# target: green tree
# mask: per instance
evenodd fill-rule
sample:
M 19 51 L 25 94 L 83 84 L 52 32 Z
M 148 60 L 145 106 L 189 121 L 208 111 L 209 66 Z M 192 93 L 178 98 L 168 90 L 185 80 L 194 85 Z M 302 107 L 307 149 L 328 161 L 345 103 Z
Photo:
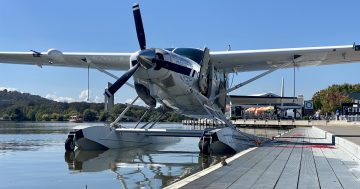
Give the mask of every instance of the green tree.
M 83 116 L 83 120 L 86 121 L 95 121 L 96 119 L 96 113 L 95 111 L 90 109 L 86 109 L 85 111 L 84 109 Z
M 17 108 L 13 109 L 10 111 L 10 120 L 15 121 L 22 121 L 26 120 L 26 118 L 23 113 L 22 110 L 21 110 Z
M 169 112 L 169 116 L 167 121 L 172 122 L 181 122 L 184 118 L 185 120 L 185 117 L 175 112 Z
M 109 117 L 109 113 L 107 112 L 101 112 L 99 117 L 98 121 L 103 121 L 101 122 L 107 121 Z
M 31 121 L 36 121 L 36 112 L 35 111 L 31 109 L 32 110 L 29 110 L 26 114 L 27 119 Z
M 336 111 L 336 109 L 341 109 L 341 104 L 344 103 L 351 102 L 351 100 L 348 96 L 349 93 L 356 92 L 360 92 L 360 84 L 350 85 L 352 84 L 347 84 L 339 85 L 335 84 L 335 85 L 330 86 L 326 89 L 325 89 L 319 91 L 314 94 L 312 99 L 314 103 L 314 108 L 315 110 L 319 109 L 323 112 L 331 113 L 332 112 Z
M 42 121 L 50 121 L 50 116 L 47 114 L 43 114 L 41 118 Z
M 3 119 L 5 120 L 9 120 L 10 118 L 11 117 L 7 114 L 3 114 Z
M 50 119 L 53 120 L 58 120 L 58 119 L 60 116 L 61 115 L 57 113 L 53 113 L 50 115 Z
M 42 115 L 44 115 L 40 112 L 37 112 L 35 117 L 36 119 L 36 121 L 42 121 Z
M 56 120 L 59 121 L 64 121 L 65 119 L 64 120 L 64 115 L 59 115 Z

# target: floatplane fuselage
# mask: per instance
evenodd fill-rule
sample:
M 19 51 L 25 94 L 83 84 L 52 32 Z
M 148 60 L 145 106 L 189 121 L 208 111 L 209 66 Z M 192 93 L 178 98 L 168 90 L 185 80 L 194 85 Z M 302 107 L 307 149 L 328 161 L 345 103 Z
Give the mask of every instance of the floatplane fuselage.
M 204 55 L 204 51 L 199 49 L 185 48 L 174 48 L 172 49 L 148 49 L 143 52 L 140 51 L 131 56 L 131 68 L 136 60 L 141 61 L 141 65 L 146 65 L 140 67 L 133 76 L 137 93 L 144 102 L 149 106 L 155 106 L 157 102 L 180 113 L 189 117 L 198 118 L 214 118 L 205 110 L 204 105 L 215 108 L 219 108 L 221 111 L 225 111 L 226 99 L 226 93 L 210 103 L 207 99 L 213 96 L 218 95 L 220 91 L 226 90 L 227 80 L 224 72 L 216 70 L 212 67 L 205 72 L 201 69 Z M 155 59 L 160 59 L 169 63 L 166 68 L 158 67 Z M 200 87 L 203 82 L 203 88 Z
M 220 94 L 220 92 L 226 90 L 226 84 L 227 80 L 224 72 L 218 71 L 205 60 L 209 49 L 202 50 L 191 48 L 169 48 L 165 49 L 155 48 L 139 50 L 130 56 L 130 72 L 134 80 L 134 87 L 139 97 L 150 107 L 155 107 L 158 102 L 167 108 L 194 118 L 215 118 L 214 111 L 221 114 L 225 111 L 226 99 L 226 93 Z M 132 129 L 112 127 L 108 128 L 92 126 L 93 127 L 77 127 L 71 132 L 69 136 L 79 148 L 87 150 L 103 148 L 120 148 L 137 147 L 152 144 L 162 144 L 174 141 L 174 137 L 200 137 L 199 146 L 202 153 L 210 153 L 210 151 L 217 153 L 232 153 L 248 147 L 248 146 L 254 144 L 247 141 L 252 137 L 243 133 L 234 133 L 234 128 L 227 128 L 204 131 L 167 130 L 161 129 L 146 129 L 143 127 L 140 129 Z M 111 85 L 105 92 L 105 97 L 113 96 L 114 92 Z M 218 95 L 217 99 L 210 102 L 209 98 Z M 236 142 L 237 139 L 245 137 L 245 139 Z M 207 69 L 202 69 L 205 63 Z M 219 120 L 224 117 L 219 116 Z

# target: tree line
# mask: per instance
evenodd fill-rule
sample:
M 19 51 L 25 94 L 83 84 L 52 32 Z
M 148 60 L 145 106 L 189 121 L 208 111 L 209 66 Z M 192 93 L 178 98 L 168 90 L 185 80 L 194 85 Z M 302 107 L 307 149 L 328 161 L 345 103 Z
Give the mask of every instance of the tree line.
M 40 96 L 27 93 L 22 93 L 15 91 L 10 91 L 4 90 L 0 92 L 0 119 L 12 121 L 66 121 L 70 119 L 70 117 L 75 115 L 83 117 L 84 121 L 112 121 L 126 108 L 126 104 L 116 104 L 111 112 L 104 112 L 104 103 L 73 102 L 69 103 L 65 102 L 58 102 L 44 98 Z M 146 111 L 145 107 L 135 106 L 126 113 L 126 119 L 121 121 L 135 121 L 140 119 L 144 115 Z M 160 120 L 162 122 L 179 122 L 185 118 L 184 116 L 172 111 L 167 111 Z M 148 121 L 160 115 L 162 110 L 159 107 L 148 112 L 142 121 Z
M 346 83 L 341 85 L 337 84 L 332 85 L 325 89 L 319 91 L 314 94 L 312 98 L 314 106 L 314 110 L 321 110 L 321 112 L 326 113 L 331 113 L 336 111 L 337 110 L 341 110 L 341 105 L 344 103 L 350 103 L 353 101 L 352 100 L 349 96 L 349 94 L 354 93 L 359 93 L 360 91 L 360 84 L 348 84 Z
M 64 102 L 58 102 L 44 98 L 40 96 L 27 93 L 22 93 L 15 91 L 10 91 L 4 90 L 0 92 L 0 119 L 14 121 L 64 121 L 69 120 L 70 116 L 77 115 L 83 117 L 84 121 L 113 121 L 127 106 L 123 104 L 116 104 L 111 112 L 105 112 L 103 103 L 74 102 L 70 103 Z M 360 93 L 360 84 L 348 84 L 346 83 L 341 85 L 335 84 L 328 87 L 315 93 L 312 98 L 314 105 L 314 110 L 320 110 L 324 113 L 329 113 L 334 112 L 338 109 L 341 110 L 342 103 L 348 103 L 353 101 L 349 96 L 350 93 Z M 144 115 L 146 110 L 145 107 L 134 107 L 129 110 L 126 115 L 126 119 L 121 121 L 135 121 L 140 119 Z M 186 117 L 172 111 L 167 111 L 164 116 L 159 120 L 162 122 L 179 122 L 184 119 L 186 119 Z M 143 121 L 148 121 L 153 119 L 161 114 L 161 110 L 158 108 L 150 111 L 144 117 Z

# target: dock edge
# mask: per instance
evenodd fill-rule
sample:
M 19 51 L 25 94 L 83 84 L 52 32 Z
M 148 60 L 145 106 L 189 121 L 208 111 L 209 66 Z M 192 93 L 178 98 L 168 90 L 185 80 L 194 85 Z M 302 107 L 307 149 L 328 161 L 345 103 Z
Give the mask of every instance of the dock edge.
M 219 163 L 218 163 L 203 170 L 193 174 L 178 181 L 168 186 L 164 187 L 164 189 L 175 189 L 180 188 L 193 181 L 201 177 L 218 169 L 222 167 L 223 166 L 220 161 Z M 228 164 L 229 163 L 246 154 L 258 148 L 259 147 L 254 147 L 247 149 L 236 154 L 230 157 L 225 160 Z

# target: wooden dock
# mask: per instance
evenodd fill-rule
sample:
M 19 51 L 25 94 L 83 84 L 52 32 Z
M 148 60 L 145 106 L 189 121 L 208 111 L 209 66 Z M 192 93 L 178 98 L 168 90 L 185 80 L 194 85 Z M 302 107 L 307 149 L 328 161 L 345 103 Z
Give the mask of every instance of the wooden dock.
M 294 129 L 267 145 L 251 149 L 246 152 L 242 152 L 227 160 L 228 165 L 223 166 L 219 164 L 204 170 L 179 181 L 166 188 L 174 188 L 197 189 L 204 188 L 212 189 L 229 188 L 284 188 L 288 189 L 297 188 L 356 188 L 360 189 L 360 158 L 338 145 L 331 145 L 331 137 L 327 137 L 327 133 L 317 128 L 311 127 L 300 127 Z

